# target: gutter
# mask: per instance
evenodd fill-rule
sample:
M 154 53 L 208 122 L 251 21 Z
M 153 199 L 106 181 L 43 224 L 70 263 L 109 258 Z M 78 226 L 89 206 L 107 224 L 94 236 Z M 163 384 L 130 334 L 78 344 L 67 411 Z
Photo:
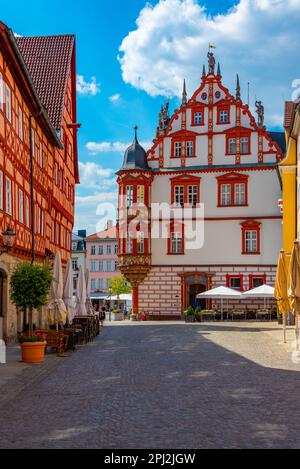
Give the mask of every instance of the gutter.
M 17 57 L 26 78 L 32 93 L 39 107 L 39 111 L 38 115 L 41 115 L 44 119 L 55 141 L 56 145 L 59 149 L 64 149 L 63 145 L 57 134 L 55 129 L 52 124 L 44 107 L 37 93 L 33 82 L 30 76 L 23 58 L 16 43 L 14 35 L 11 29 L 8 28 L 6 31 L 7 34 L 13 49 Z

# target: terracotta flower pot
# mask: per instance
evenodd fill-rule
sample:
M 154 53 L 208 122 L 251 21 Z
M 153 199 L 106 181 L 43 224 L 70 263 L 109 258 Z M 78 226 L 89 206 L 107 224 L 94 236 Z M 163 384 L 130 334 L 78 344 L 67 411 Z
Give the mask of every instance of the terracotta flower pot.
M 46 341 L 42 341 L 40 342 L 24 342 L 21 344 L 22 360 L 23 362 L 28 363 L 42 363 L 44 360 L 45 350 L 47 342 Z

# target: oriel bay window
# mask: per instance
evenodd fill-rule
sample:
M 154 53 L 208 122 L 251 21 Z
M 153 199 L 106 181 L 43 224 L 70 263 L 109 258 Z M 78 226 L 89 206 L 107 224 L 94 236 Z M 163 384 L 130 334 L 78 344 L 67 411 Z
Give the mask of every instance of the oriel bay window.
M 242 232 L 242 254 L 260 254 L 260 228 L 261 224 L 254 220 L 248 220 L 242 223 L 241 222 Z
M 246 206 L 248 203 L 248 176 L 236 173 L 229 173 L 229 174 L 217 177 L 218 185 L 218 206 L 223 207 Z
M 144 204 L 145 200 L 145 186 L 143 185 L 138 185 L 137 188 L 137 203 L 140 204 Z
M 145 250 L 144 243 L 144 232 L 139 231 L 138 233 L 137 231 L 137 253 L 142 254 L 143 254 Z
M 130 186 L 126 186 L 126 205 L 127 207 L 131 207 L 133 204 L 133 187 L 131 184 Z

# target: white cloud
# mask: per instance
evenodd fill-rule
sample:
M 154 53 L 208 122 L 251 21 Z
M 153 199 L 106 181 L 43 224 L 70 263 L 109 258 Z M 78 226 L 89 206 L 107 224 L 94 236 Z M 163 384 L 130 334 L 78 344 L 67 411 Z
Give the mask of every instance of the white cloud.
M 113 103 L 115 103 L 119 101 L 121 96 L 119 93 L 117 93 L 109 97 L 109 100 Z
M 94 96 L 100 92 L 100 84 L 96 82 L 96 77 L 91 77 L 91 78 L 90 82 L 86 81 L 85 80 L 83 75 L 77 75 L 76 83 L 76 87 L 77 91 L 80 95 L 90 95 Z
M 86 144 L 86 148 L 93 154 L 103 153 L 110 152 L 119 152 L 124 153 L 127 148 L 132 144 L 130 143 L 123 143 L 119 141 L 113 142 L 109 142 L 103 141 L 105 142 L 89 142 Z M 152 142 L 148 141 L 142 141 L 144 142 L 139 142 L 142 147 L 147 151 L 152 146 Z
M 80 185 L 82 188 L 95 189 L 106 188 L 115 184 L 115 171 L 110 168 L 105 168 L 93 162 L 88 162 L 84 163 L 79 161 Z
M 209 41 L 217 46 L 215 53 L 217 58 L 221 63 L 221 69 L 225 86 L 234 87 L 235 73 L 239 72 L 245 99 L 246 93 L 246 85 L 249 80 L 252 102 L 255 94 L 264 100 L 266 108 L 266 115 L 275 125 L 278 121 L 278 115 L 283 115 L 283 99 L 291 99 L 291 83 L 299 72 L 295 65 L 299 60 L 298 46 L 300 39 L 300 0 L 241 0 L 227 12 L 213 17 L 207 15 L 204 7 L 195 0 L 161 0 L 154 6 L 147 4 L 141 11 L 136 21 L 137 29 L 129 33 L 122 41 L 119 60 L 121 65 L 123 80 L 153 96 L 181 96 L 183 77 L 187 78 L 188 89 L 191 93 L 199 86 L 202 62 L 206 62 L 207 46 Z

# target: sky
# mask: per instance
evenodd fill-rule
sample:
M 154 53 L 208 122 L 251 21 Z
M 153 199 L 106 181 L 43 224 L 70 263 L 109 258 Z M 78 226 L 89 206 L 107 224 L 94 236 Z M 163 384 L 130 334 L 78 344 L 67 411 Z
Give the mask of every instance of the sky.
M 159 107 L 169 99 L 171 112 L 179 106 L 183 79 L 187 79 L 187 91 L 190 96 L 200 84 L 200 78 L 209 42 L 216 46 L 215 53 L 216 59 L 220 62 L 224 85 L 234 93 L 236 74 L 239 73 L 243 101 L 247 101 L 247 83 L 250 83 L 250 106 L 253 110 L 255 97 L 261 99 L 265 107 L 265 123 L 270 130 L 282 130 L 284 101 L 296 98 L 300 88 L 299 52 L 300 34 L 300 0 L 154 0 L 147 2 L 139 0 L 55 0 L 42 3 L 38 0 L 1 2 L 1 20 L 16 33 L 25 36 L 75 33 L 76 37 L 77 85 L 78 122 L 82 123 L 78 134 L 80 175 L 81 183 L 76 189 L 75 230 L 84 229 L 91 233 L 103 228 L 106 219 L 116 219 L 117 186 L 115 173 L 121 166 L 125 149 L 133 140 L 133 126 L 138 125 L 138 139 L 147 150 L 155 136 Z

